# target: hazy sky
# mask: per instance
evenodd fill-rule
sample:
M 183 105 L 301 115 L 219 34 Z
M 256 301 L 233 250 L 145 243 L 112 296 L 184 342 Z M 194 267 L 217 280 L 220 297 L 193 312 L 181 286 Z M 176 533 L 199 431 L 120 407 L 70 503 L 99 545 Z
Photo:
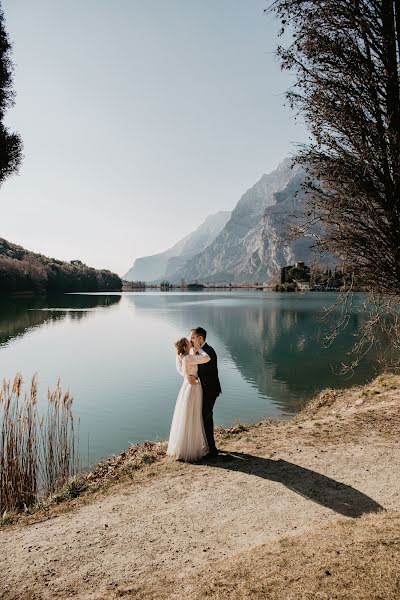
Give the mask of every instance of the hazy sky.
M 279 25 L 262 12 L 270 0 L 34 0 L 2 0 L 7 29 L 14 46 L 16 105 L 8 114 L 7 122 L 22 135 L 25 157 L 19 175 L 9 179 L 0 190 L 1 237 L 48 255 L 67 260 L 79 258 L 91 266 L 109 268 L 123 275 L 138 257 L 163 251 L 201 223 L 207 215 L 222 209 L 232 209 L 242 194 L 295 148 L 292 143 L 304 141 L 306 135 L 301 125 L 296 126 L 289 108 L 285 108 L 283 93 L 290 83 L 290 75 L 282 73 L 274 56 Z

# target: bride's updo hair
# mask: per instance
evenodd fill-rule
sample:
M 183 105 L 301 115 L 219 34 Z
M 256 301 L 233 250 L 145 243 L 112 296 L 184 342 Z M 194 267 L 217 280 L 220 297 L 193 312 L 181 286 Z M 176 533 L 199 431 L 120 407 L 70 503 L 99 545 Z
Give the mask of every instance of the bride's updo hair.
M 177 352 L 178 355 L 182 355 L 186 352 L 186 348 L 188 341 L 186 337 L 182 337 L 184 338 L 181 338 L 174 344 L 176 348 Z

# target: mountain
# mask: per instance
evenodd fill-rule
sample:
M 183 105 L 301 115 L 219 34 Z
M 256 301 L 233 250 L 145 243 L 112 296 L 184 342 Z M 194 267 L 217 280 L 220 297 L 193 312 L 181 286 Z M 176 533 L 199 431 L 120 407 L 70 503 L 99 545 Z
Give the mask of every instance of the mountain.
M 283 240 L 288 231 L 290 218 L 293 213 L 302 213 L 304 209 L 304 192 L 302 188 L 306 172 L 298 165 L 294 165 L 291 159 L 284 159 L 273 172 L 262 176 L 260 180 L 242 196 L 233 211 L 231 217 L 217 237 L 201 252 L 191 258 L 171 275 L 170 280 L 175 282 L 183 278 L 187 281 L 199 280 L 205 282 L 261 282 L 268 281 L 280 267 L 296 261 L 311 261 L 310 239 L 304 238 L 285 244 Z
M 127 281 L 158 281 L 168 278 L 176 273 L 189 259 L 205 249 L 208 245 L 212 243 L 227 223 L 231 215 L 231 211 L 220 211 L 218 213 L 208 216 L 204 222 L 194 231 L 186 236 L 169 249 L 162 253 L 136 259 L 132 268 L 124 275 L 123 279 Z

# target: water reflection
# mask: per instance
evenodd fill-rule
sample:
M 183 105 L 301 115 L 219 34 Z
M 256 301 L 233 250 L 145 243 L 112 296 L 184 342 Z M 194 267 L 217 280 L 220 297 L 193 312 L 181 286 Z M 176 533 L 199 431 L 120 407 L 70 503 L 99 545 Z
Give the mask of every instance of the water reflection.
M 362 317 L 356 310 L 351 316 L 348 327 L 329 348 L 324 348 L 324 338 L 330 327 L 322 318 L 324 306 L 331 306 L 335 301 L 335 296 L 331 294 L 294 295 L 269 293 L 261 294 L 236 294 L 232 297 L 228 293 L 203 295 L 199 294 L 151 296 L 132 295 L 127 298 L 139 311 L 152 311 L 173 322 L 185 334 L 192 327 L 200 324 L 208 330 L 210 343 L 218 339 L 245 380 L 257 390 L 261 396 L 271 399 L 285 413 L 292 414 L 317 391 L 327 387 L 343 387 L 363 382 L 374 375 L 376 366 L 370 357 L 351 377 L 337 374 L 341 364 L 351 348 Z
M 369 359 L 349 381 L 335 374 L 333 367 L 339 365 L 346 350 L 350 348 L 362 315 L 354 313 L 349 327 L 330 349 L 322 349 L 321 342 L 327 326 L 318 319 L 322 306 L 334 303 L 334 294 L 296 295 L 255 292 L 173 293 L 77 294 L 38 298 L 0 298 L 0 352 L 1 378 L 11 379 L 19 370 L 28 379 L 38 372 L 44 401 L 46 387 L 53 387 L 58 378 L 73 393 L 75 414 L 81 418 L 80 434 L 82 455 L 89 464 L 104 456 L 120 451 L 130 444 L 168 436 L 174 405 L 181 381 L 175 369 L 173 341 L 196 325 L 204 325 L 208 331 L 209 340 L 218 352 L 223 393 L 216 406 L 216 423 L 227 426 L 239 420 L 245 422 L 291 415 L 319 389 L 329 386 L 339 387 L 365 381 L 373 375 L 373 363 Z
M 88 316 L 91 310 L 98 307 L 108 307 L 116 304 L 121 300 L 121 295 L 89 295 L 59 294 L 61 295 L 22 297 L 0 296 L 0 346 L 6 345 L 15 338 L 21 337 L 31 330 L 51 322 L 56 322 L 68 318 L 72 320 L 80 320 Z

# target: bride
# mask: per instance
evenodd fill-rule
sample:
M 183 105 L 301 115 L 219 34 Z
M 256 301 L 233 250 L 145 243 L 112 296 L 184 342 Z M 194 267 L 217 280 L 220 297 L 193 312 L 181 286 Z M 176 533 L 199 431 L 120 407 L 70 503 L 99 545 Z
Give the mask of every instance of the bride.
M 202 413 L 203 392 L 200 382 L 191 385 L 187 376 L 192 375 L 197 378 L 197 365 L 209 362 L 210 358 L 195 342 L 193 346 L 194 353 L 190 353 L 191 349 L 191 343 L 184 337 L 177 341 L 175 345 L 177 352 L 177 365 L 184 378 L 182 386 L 179 392 L 172 421 L 167 454 L 177 459 L 187 461 L 196 461 L 209 452 L 205 434 Z

